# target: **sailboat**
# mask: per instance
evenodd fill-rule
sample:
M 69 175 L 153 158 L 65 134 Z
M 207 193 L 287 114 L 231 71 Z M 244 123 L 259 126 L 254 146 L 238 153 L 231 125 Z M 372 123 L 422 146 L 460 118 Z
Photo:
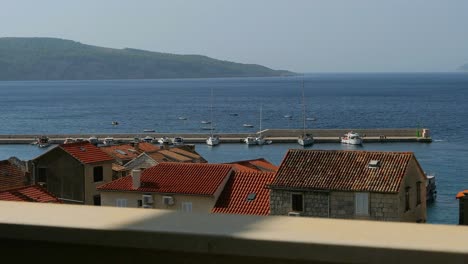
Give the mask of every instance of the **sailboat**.
M 303 120 L 303 133 L 302 135 L 298 137 L 298 144 L 302 146 L 309 146 L 313 144 L 314 142 L 313 136 L 309 134 L 306 133 L 306 115 L 305 104 L 304 85 L 304 81 L 302 81 L 302 100 Z
M 209 123 L 210 125 L 210 136 L 206 141 L 207 145 L 211 146 L 215 146 L 219 144 L 220 142 L 219 136 L 213 134 L 213 129 L 214 131 L 213 124 L 213 88 L 211 88 L 211 110 L 211 118 Z
M 260 114 L 259 135 L 256 137 L 249 136 L 244 139 L 244 142 L 248 145 L 261 145 L 270 144 L 273 142 L 270 140 L 265 140 L 263 136 L 262 135 L 262 106 L 260 106 Z

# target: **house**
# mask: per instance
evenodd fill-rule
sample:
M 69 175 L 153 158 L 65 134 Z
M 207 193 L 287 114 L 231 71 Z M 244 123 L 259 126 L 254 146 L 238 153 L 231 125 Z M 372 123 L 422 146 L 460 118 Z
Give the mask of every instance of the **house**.
M 342 151 L 338 150 L 301 150 L 297 149 L 288 151 L 281 164 L 273 182 L 269 185 L 270 191 L 270 209 L 272 215 L 312 216 L 317 217 L 382 220 L 387 221 L 426 222 L 426 192 L 425 188 L 426 176 L 412 152 L 407 152 Z
M 468 225 L 468 190 L 465 190 L 460 192 L 456 195 L 456 199 L 460 200 L 459 201 L 459 225 Z
M 252 171 L 275 172 L 278 170 L 278 166 L 276 166 L 272 163 L 263 158 L 259 158 L 257 159 L 245 160 L 227 163 L 233 165 L 234 170 L 239 171 Z
M 211 213 L 235 214 L 258 215 L 270 215 L 270 191 L 266 186 L 274 180 L 275 173 L 271 172 L 261 172 L 239 171 L 235 171 L 226 184 Z
M 97 191 L 96 186 L 112 181 L 112 164 L 115 160 L 99 148 L 87 142 L 75 142 L 77 143 L 63 144 L 58 146 L 46 152 L 33 160 L 32 165 L 33 181 L 45 187 L 48 191 L 56 196 L 64 202 L 71 203 L 93 205 L 100 205 L 100 196 Z
M 135 169 L 143 170 L 147 168 L 151 167 L 163 162 L 173 162 L 196 163 L 206 163 L 207 161 L 192 148 L 186 148 L 186 146 L 177 146 L 172 148 L 162 149 L 155 152 L 146 152 L 142 153 L 137 157 L 129 162 L 125 164 L 125 174 Z
M 170 163 L 161 163 L 143 171 L 139 170 L 133 170 L 131 175 L 124 177 L 98 187 L 101 194 L 103 206 L 131 207 L 138 208 L 136 207 L 163 209 L 177 210 L 189 212 L 205 212 L 209 213 L 214 206 L 225 185 L 232 173 L 232 166 L 221 164 L 189 163 Z
M 2 190 L 31 185 L 31 178 L 26 163 L 14 157 L 7 160 L 0 161 L 0 191 Z
M 24 186 L 10 189 L 6 190 L 0 191 L 0 201 L 20 201 L 30 202 L 53 203 L 61 203 L 61 201 L 55 196 L 49 192 L 44 188 L 38 185 L 32 185 L 28 186 Z
M 147 142 L 139 142 L 141 143 L 124 144 L 118 145 L 104 146 L 100 147 L 100 149 L 115 159 L 117 164 L 123 165 L 139 156 L 141 153 L 145 153 L 159 151 L 160 149 L 159 147 Z

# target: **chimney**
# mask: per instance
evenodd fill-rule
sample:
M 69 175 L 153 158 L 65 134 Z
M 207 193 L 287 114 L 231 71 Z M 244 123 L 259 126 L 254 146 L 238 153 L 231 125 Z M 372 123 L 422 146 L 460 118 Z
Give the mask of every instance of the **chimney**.
M 141 170 L 137 169 L 133 169 L 131 173 L 132 181 L 132 185 L 133 189 L 137 189 L 140 188 L 141 184 Z

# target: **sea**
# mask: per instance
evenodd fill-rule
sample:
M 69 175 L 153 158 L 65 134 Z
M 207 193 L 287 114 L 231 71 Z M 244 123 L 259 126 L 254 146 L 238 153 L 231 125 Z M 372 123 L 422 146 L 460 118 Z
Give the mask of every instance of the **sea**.
M 301 76 L 257 78 L 170 79 L 158 80 L 42 81 L 0 81 L 0 134 L 24 134 L 99 133 L 138 133 L 145 137 L 144 129 L 153 129 L 157 132 L 174 132 L 205 133 L 203 120 L 212 120 L 216 133 L 256 132 L 260 125 L 260 108 L 262 108 L 261 128 L 303 128 L 302 105 L 302 82 L 304 86 L 306 116 L 314 120 L 305 122 L 308 128 L 429 128 L 433 138 L 433 143 L 368 143 L 361 147 L 355 147 L 339 144 L 315 144 L 309 149 L 351 149 L 389 151 L 410 151 L 414 153 L 425 171 L 436 176 L 437 200 L 428 206 L 428 222 L 440 224 L 458 224 L 458 201 L 454 198 L 458 192 L 468 188 L 468 73 L 328 73 L 324 74 L 306 74 Z M 214 147 L 198 144 L 195 149 L 210 162 L 228 162 L 263 157 L 279 165 L 287 150 L 301 147 L 296 144 L 276 144 L 248 148 L 242 144 L 224 144 Z M 13 156 L 23 159 L 31 159 L 46 151 L 30 145 L 0 145 L 0 160 Z M 242 124 L 252 124 L 254 128 L 246 128 Z M 119 121 L 119 126 L 112 125 L 112 121 Z

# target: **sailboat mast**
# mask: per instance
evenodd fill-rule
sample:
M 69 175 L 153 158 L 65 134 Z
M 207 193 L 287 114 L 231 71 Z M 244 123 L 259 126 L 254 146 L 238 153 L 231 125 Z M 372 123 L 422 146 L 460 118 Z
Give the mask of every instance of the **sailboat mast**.
M 210 116 L 210 129 L 211 137 L 213 137 L 213 86 L 211 89 L 211 98 L 210 113 L 211 111 Z
M 306 116 L 305 118 L 306 112 L 305 102 L 304 85 L 304 80 L 302 80 L 302 97 L 303 113 L 303 136 L 305 139 L 306 131 Z
M 260 105 L 260 122 L 259 126 L 260 132 L 260 138 L 262 134 L 262 105 Z

